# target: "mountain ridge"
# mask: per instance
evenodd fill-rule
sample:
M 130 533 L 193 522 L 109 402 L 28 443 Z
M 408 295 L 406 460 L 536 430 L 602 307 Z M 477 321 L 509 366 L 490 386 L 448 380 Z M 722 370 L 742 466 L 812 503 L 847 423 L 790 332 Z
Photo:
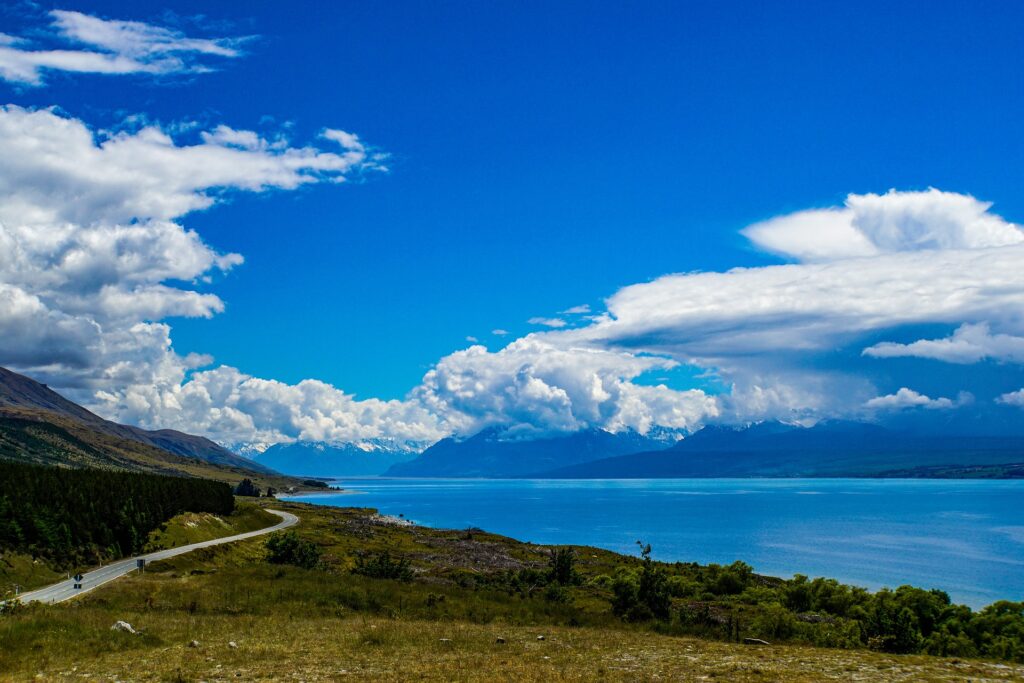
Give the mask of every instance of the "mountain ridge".
M 184 457 L 195 458 L 216 464 L 253 469 L 268 474 L 273 471 L 263 465 L 250 463 L 209 439 L 170 429 L 146 430 L 133 426 L 120 424 L 103 418 L 64 397 L 47 386 L 28 377 L 0 367 L 0 413 L 18 409 L 38 410 L 47 411 L 73 419 L 101 433 L 146 444 Z
M 271 469 L 234 454 L 206 438 L 172 430 L 147 430 L 106 420 L 31 378 L 0 367 L 0 458 L 50 465 L 109 468 L 207 477 L 235 481 L 245 478 L 283 478 Z
M 576 464 L 618 455 L 656 449 L 660 446 L 668 447 L 671 443 L 666 435 L 660 439 L 642 435 L 634 431 L 615 433 L 595 428 L 531 440 L 507 438 L 509 430 L 502 426 L 485 429 L 469 437 L 447 437 L 427 448 L 417 459 L 394 465 L 386 472 L 386 476 L 405 477 L 521 477 L 570 461 Z
M 358 442 L 337 444 L 321 441 L 302 441 L 272 445 L 261 452 L 250 456 L 254 460 L 279 472 L 295 476 L 329 477 L 354 476 L 372 476 L 382 474 L 395 464 L 407 461 L 419 455 L 420 450 L 407 443 L 378 439 L 371 439 Z
M 657 478 L 680 477 L 885 477 L 908 471 L 927 472 L 930 468 L 1004 465 L 1024 460 L 1024 437 L 1004 436 L 927 435 L 894 430 L 872 423 L 844 421 L 823 421 L 809 428 L 779 423 L 762 423 L 743 429 L 716 426 L 706 427 L 668 449 L 628 454 L 585 463 L 558 467 L 535 473 L 536 476 L 555 478 Z

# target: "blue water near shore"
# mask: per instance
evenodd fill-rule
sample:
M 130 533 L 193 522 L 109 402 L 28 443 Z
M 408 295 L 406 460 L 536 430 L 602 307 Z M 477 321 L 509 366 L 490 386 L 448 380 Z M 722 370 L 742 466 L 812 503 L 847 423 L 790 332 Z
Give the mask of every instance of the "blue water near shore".
M 873 589 L 904 584 L 947 590 L 953 600 L 977 608 L 1000 599 L 1024 600 L 1024 481 L 817 479 L 813 480 L 715 479 L 629 480 L 465 480 L 368 478 L 339 480 L 337 484 L 357 494 L 315 494 L 296 498 L 321 505 L 371 507 L 433 527 L 459 529 L 473 526 L 534 543 L 590 545 L 636 555 L 638 539 L 652 544 L 657 560 L 729 563 L 740 558 L 761 573 L 788 577 L 795 573 L 832 578 Z

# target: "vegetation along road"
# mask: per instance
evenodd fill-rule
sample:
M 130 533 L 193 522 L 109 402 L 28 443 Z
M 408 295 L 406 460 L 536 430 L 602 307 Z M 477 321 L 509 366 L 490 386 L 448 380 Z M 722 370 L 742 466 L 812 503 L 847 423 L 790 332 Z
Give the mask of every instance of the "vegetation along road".
M 81 581 L 77 582 L 72 578 L 34 591 L 22 594 L 19 598 L 23 603 L 40 602 L 49 604 L 61 602 L 70 599 L 136 570 L 140 559 L 149 562 L 167 559 L 199 549 L 237 541 L 285 529 L 298 523 L 299 518 L 291 513 L 270 509 L 266 510 L 282 518 L 280 523 L 263 529 L 195 543 L 116 561 L 81 575 Z

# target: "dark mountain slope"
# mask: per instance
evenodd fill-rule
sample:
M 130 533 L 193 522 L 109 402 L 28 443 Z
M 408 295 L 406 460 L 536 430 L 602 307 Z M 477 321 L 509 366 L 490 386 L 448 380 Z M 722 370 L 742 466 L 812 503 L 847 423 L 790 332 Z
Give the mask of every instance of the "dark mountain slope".
M 17 410 L 42 411 L 71 419 L 97 432 L 122 439 L 134 441 L 189 458 L 195 458 L 219 465 L 261 472 L 267 474 L 272 473 L 271 469 L 238 456 L 208 439 L 172 430 L 147 431 L 136 427 L 118 424 L 102 418 L 28 377 L 0 367 L 0 415 L 18 415 Z

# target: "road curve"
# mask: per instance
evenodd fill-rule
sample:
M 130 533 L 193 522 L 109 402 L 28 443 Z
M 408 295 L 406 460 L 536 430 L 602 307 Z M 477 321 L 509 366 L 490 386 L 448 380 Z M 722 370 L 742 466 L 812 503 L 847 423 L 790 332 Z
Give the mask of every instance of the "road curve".
M 22 594 L 16 598 L 23 603 L 40 602 L 51 604 L 65 601 L 92 590 L 108 582 L 125 575 L 137 569 L 137 560 L 144 559 L 149 562 L 167 559 L 199 549 L 242 540 L 274 532 L 293 526 L 299 522 L 299 518 L 291 513 L 270 509 L 266 511 L 283 518 L 281 522 L 271 527 L 227 537 L 219 538 L 164 550 L 120 560 L 82 574 L 81 588 L 75 589 L 73 579 L 67 579 L 53 585 Z

